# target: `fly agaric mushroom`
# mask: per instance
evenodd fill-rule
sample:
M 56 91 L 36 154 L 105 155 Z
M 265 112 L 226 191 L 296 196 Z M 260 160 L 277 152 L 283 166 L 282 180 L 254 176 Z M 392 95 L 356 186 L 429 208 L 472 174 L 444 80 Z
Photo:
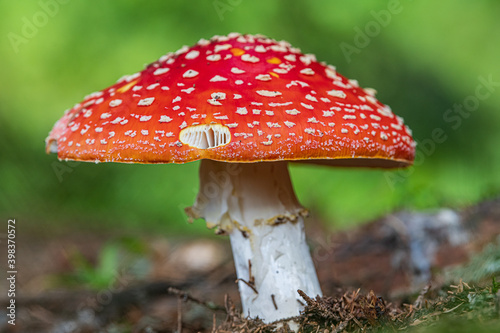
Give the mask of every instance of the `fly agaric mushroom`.
M 65 114 L 55 125 L 46 141 L 47 152 L 57 153 L 59 159 L 84 161 L 138 163 L 184 163 L 200 159 L 200 190 L 194 205 L 186 210 L 191 218 L 204 218 L 209 227 L 216 227 L 219 232 L 229 234 L 232 246 L 244 314 L 270 322 L 298 315 L 304 303 L 296 291 L 300 289 L 310 296 L 322 295 L 305 237 L 303 220 L 306 212 L 295 196 L 287 168 L 287 161 L 308 162 L 337 166 L 396 168 L 410 165 L 414 158 L 415 143 L 402 119 L 374 97 L 374 90 L 360 88 L 356 80 L 349 80 L 338 74 L 333 66 L 317 62 L 314 55 L 304 54 L 284 41 L 278 42 L 260 35 L 242 35 L 233 33 L 226 36 L 216 36 L 162 57 L 140 72 L 123 77 L 111 87 L 91 94 Z

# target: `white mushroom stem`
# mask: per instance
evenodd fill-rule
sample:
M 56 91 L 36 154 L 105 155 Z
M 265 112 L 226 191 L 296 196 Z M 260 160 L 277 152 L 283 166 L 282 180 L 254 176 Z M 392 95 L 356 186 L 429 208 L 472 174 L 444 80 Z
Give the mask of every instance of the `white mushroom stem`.
M 205 219 L 209 227 L 216 226 L 230 235 L 244 315 L 254 318 L 258 317 L 265 322 L 271 322 L 299 315 L 305 302 L 297 292 L 298 288 L 311 297 L 322 294 L 305 236 L 303 217 L 306 211 L 298 202 L 291 183 L 286 162 L 232 163 L 225 163 L 208 160 L 202 160 L 200 168 L 200 189 L 195 203 L 187 212 L 193 217 L 201 217 Z

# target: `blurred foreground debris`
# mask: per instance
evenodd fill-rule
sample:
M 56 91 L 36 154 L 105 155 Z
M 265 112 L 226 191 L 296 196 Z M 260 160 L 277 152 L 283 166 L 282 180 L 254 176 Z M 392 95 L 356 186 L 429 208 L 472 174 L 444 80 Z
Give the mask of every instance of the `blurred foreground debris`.
M 446 209 L 429 212 L 402 212 L 393 214 L 367 225 L 351 230 L 335 233 L 325 238 L 326 231 L 311 223 L 311 247 L 325 297 L 315 298 L 305 295 L 307 306 L 297 321 L 304 332 L 326 332 L 359 331 L 381 327 L 397 330 L 417 326 L 438 325 L 439 319 L 454 314 L 465 320 L 487 321 L 500 316 L 500 259 L 500 197 L 459 212 Z M 34 235 L 33 239 L 19 239 L 19 243 L 29 245 L 19 246 L 20 270 L 17 300 L 17 325 L 13 327 L 0 320 L 0 332 L 122 332 L 171 332 L 175 330 L 184 332 L 288 332 L 286 323 L 265 324 L 260 321 L 241 317 L 234 269 L 228 244 L 222 240 L 178 240 L 150 239 L 146 241 L 146 263 L 140 262 L 141 273 L 135 275 L 134 270 L 123 272 L 121 284 L 97 290 L 78 288 L 73 283 L 62 289 L 60 284 L 51 284 L 55 275 L 65 273 L 72 268 L 67 254 L 77 247 L 90 263 L 98 263 L 100 251 L 110 241 L 105 238 L 98 239 L 94 236 L 70 235 L 62 239 L 40 240 Z M 470 261 L 472 255 L 482 251 L 484 255 Z M 0 305 L 4 310 L 7 302 L 1 298 Z M 5 318 L 5 311 L 0 309 L 0 318 Z M 468 284 L 459 280 L 466 276 Z M 461 263 L 463 268 L 453 268 Z M 467 274 L 472 269 L 474 274 Z

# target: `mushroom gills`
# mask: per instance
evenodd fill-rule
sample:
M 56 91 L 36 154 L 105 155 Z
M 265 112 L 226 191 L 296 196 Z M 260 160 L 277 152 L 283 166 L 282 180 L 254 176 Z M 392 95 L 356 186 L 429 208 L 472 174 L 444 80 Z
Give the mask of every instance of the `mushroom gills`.
M 47 149 L 49 153 L 58 153 L 58 147 L 57 140 L 52 140 L 48 141 L 48 149 Z
M 228 144 L 231 140 L 231 135 L 228 127 L 224 126 L 220 124 L 205 124 L 201 125 L 191 126 L 184 129 L 180 132 L 179 139 L 182 143 L 200 149 L 207 149 L 219 147 Z

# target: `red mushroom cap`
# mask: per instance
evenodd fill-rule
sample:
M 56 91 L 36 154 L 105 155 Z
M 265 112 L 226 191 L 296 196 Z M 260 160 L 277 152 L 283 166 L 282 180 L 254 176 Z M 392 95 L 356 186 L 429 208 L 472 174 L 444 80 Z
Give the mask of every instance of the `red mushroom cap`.
M 200 159 L 209 159 L 231 162 L 247 162 L 289 160 L 303 161 L 307 160 L 338 165 L 397 167 L 412 164 L 415 152 L 415 143 L 402 119 L 391 112 L 390 108 L 376 100 L 373 90 L 360 88 L 356 81 L 347 79 L 337 73 L 334 67 L 316 61 L 314 55 L 304 54 L 286 42 L 273 40 L 262 36 L 242 35 L 234 33 L 227 36 L 215 36 L 209 41 L 201 39 L 194 47 L 184 47 L 174 53 L 167 54 L 138 73 L 124 77 L 111 87 L 90 95 L 66 113 L 55 125 L 47 139 L 47 152 L 57 152 L 60 159 L 107 162 L 168 163 L 183 163 Z

